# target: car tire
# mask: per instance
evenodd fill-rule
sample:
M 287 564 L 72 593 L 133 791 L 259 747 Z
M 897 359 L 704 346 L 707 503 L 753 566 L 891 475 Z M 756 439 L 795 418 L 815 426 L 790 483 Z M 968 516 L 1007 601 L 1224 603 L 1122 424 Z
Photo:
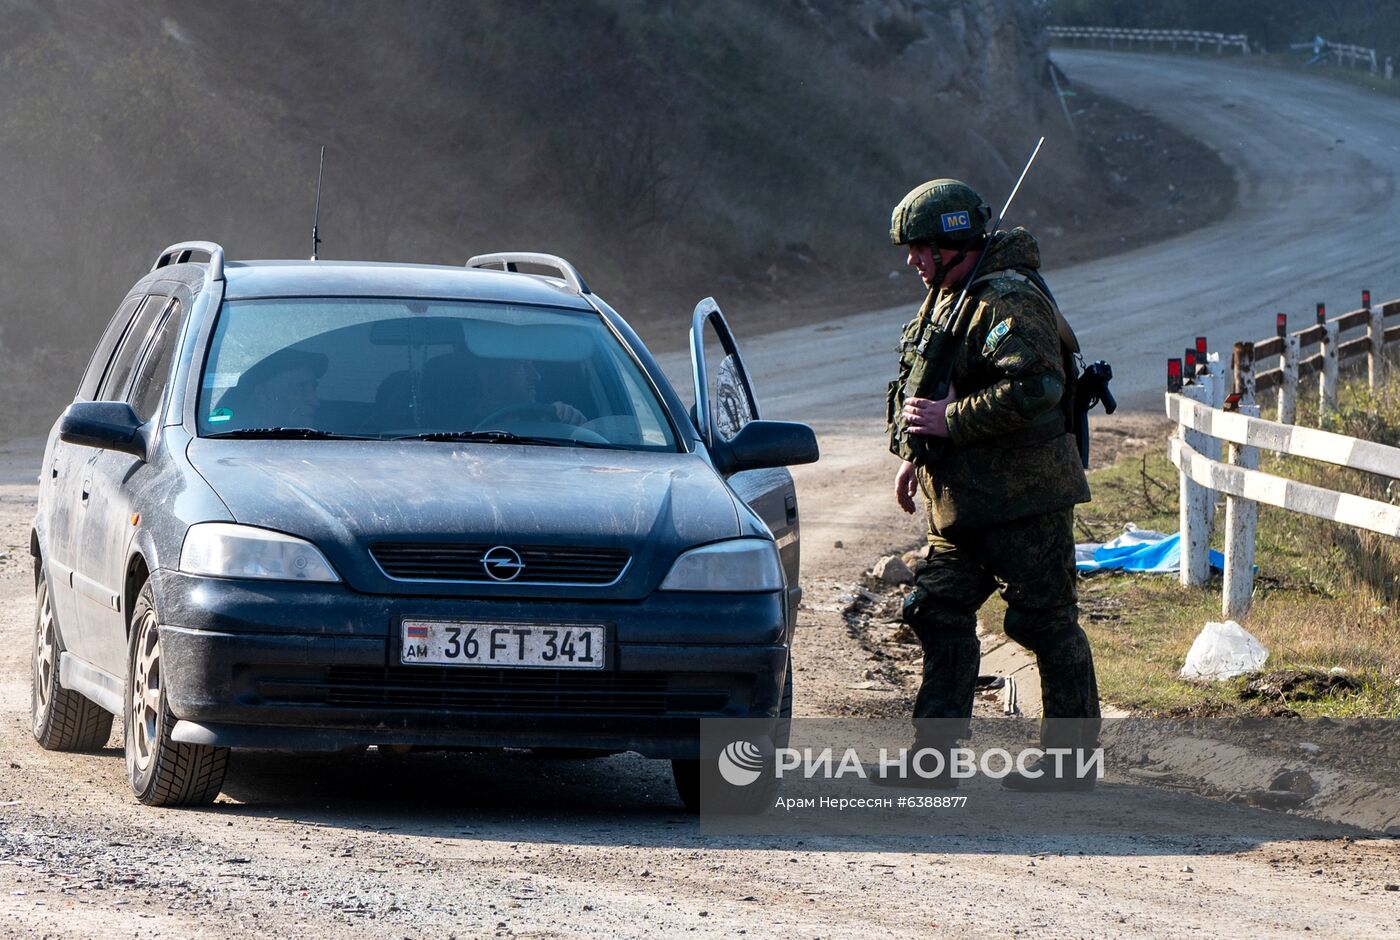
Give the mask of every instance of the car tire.
M 81 694 L 63 687 L 60 678 L 60 659 L 64 649 L 54 613 L 45 573 L 41 571 L 36 590 L 35 620 L 31 661 L 31 730 L 40 747 L 54 751 L 84 751 L 102 748 L 110 737 L 113 715 Z
M 159 623 L 152 587 L 148 582 L 143 588 L 132 611 L 125 701 L 124 748 L 129 781 L 136 798 L 143 804 L 155 806 L 197 806 L 211 804 L 220 792 L 226 771 L 229 753 L 227 748 L 174 742 L 170 737 L 176 719 L 170 712 L 162 670 Z
M 706 791 L 711 795 L 705 809 L 720 815 L 758 815 L 773 807 L 781 782 L 771 771 L 771 758 L 765 761 L 764 772 L 756 784 L 742 788 L 729 785 L 720 777 L 717 761 L 713 759 L 672 759 L 672 774 L 677 792 L 687 811 L 697 815 L 701 810 L 701 791 Z M 789 745 L 792 717 L 793 685 L 792 663 L 789 656 L 778 717 L 773 729 L 772 740 L 775 749 L 785 748 Z

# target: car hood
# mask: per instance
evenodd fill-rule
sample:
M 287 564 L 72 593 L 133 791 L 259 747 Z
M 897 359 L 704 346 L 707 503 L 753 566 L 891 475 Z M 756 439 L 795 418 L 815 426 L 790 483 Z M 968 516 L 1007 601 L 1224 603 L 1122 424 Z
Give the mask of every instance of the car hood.
M 699 455 L 523 445 L 402 441 L 303 441 L 194 439 L 186 452 L 193 466 L 215 490 L 237 522 L 304 537 L 318 545 L 351 588 L 372 593 L 643 597 L 657 586 L 680 551 L 694 545 L 740 535 L 739 518 L 733 494 Z M 382 542 L 407 542 L 624 549 L 631 559 L 620 580 L 609 586 L 559 586 L 402 580 L 388 577 L 370 555 L 369 546 Z

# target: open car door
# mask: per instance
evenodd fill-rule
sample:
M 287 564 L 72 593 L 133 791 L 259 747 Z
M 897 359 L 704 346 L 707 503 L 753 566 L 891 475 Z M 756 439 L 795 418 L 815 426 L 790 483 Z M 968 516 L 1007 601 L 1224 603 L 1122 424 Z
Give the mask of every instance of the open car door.
M 734 493 L 764 521 L 775 538 L 788 583 L 789 623 L 794 627 L 801 590 L 799 580 L 799 515 L 793 479 L 786 466 L 770 466 L 759 469 L 734 469 L 731 446 L 746 426 L 760 418 L 752 386 L 733 335 L 716 301 L 707 297 L 696 306 L 692 320 L 691 353 L 695 398 L 694 417 L 703 440 Z M 804 426 L 796 425 L 811 438 L 807 452 L 798 447 L 789 463 L 811 462 L 817 458 L 814 436 Z M 777 428 L 780 422 L 760 422 Z

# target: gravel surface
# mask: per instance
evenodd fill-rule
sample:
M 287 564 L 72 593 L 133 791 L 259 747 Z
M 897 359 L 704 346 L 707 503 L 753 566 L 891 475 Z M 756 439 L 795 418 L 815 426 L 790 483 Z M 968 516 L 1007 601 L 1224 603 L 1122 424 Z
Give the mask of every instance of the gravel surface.
M 317 757 L 237 753 L 220 802 L 208 810 L 157 810 L 136 805 L 126 787 L 117 734 L 99 754 L 69 755 L 41 751 L 28 734 L 28 651 L 32 596 L 26 549 L 38 441 L 0 451 L 0 589 L 7 601 L 0 609 L 0 934 L 8 936 L 405 936 L 737 936 L 1003 935 L 1035 932 L 1059 936 L 1294 935 L 1303 929 L 1368 937 L 1400 930 L 1400 906 L 1384 885 L 1400 881 L 1400 842 L 1362 839 L 1346 830 L 1114 778 L 1089 798 L 1062 796 L 1008 801 L 987 782 L 965 789 L 973 805 L 992 811 L 948 833 L 873 837 L 712 835 L 682 813 L 664 764 L 625 755 L 590 761 L 541 759 L 526 754 Z M 808 530 L 809 595 L 797 652 L 799 714 L 902 714 L 905 692 L 865 680 L 868 656 L 840 615 L 842 580 L 863 545 L 908 538 L 876 513 L 869 527 L 842 525 L 849 549 L 820 549 L 831 530 L 816 522 Z M 883 494 L 883 469 L 861 462 L 869 437 L 831 434 L 826 478 L 803 477 L 804 497 L 816 506 L 828 490 Z M 1018 821 L 1067 805 L 1070 812 L 1141 819 L 1140 833 L 1017 836 Z

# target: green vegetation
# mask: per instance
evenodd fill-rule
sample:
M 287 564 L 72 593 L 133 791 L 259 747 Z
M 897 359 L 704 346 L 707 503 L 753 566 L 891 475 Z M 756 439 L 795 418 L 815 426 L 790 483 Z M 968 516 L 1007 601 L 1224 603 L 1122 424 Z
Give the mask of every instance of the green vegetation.
M 1207 620 L 1221 620 L 1219 575 L 1205 588 L 1184 588 L 1169 576 L 1105 574 L 1081 582 L 1082 621 L 1093 642 L 1104 699 L 1118 706 L 1160 714 L 1220 715 L 1295 712 L 1304 715 L 1400 717 L 1400 585 L 1400 545 L 1395 540 L 1261 505 L 1256 550 L 1257 577 L 1254 603 L 1243 624 L 1271 651 L 1265 675 L 1207 684 L 1184 681 L 1177 676 L 1190 644 Z M 1097 540 L 1115 537 L 1126 523 L 1172 533 L 1178 529 L 1176 502 L 1177 472 L 1167 459 L 1165 439 L 1149 449 L 1122 456 L 1113 465 L 1090 474 L 1095 501 L 1082 507 L 1077 519 L 1081 538 Z M 1322 423 L 1328 430 L 1391 444 L 1400 443 L 1400 378 L 1374 394 L 1355 381 L 1344 386 L 1337 412 Z M 1263 471 L 1381 500 L 1395 499 L 1395 483 L 1369 475 L 1302 460 L 1264 454 Z M 1214 547 L 1223 547 L 1223 499 L 1218 511 Z M 1305 406 L 1299 423 L 1316 426 L 1316 413 Z

